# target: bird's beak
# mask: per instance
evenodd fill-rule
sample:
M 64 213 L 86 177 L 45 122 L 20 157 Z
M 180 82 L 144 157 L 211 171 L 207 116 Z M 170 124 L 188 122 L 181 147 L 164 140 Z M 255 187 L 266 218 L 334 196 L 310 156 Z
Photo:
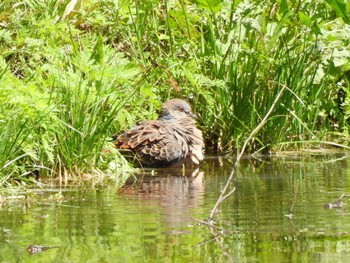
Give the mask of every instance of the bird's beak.
M 189 116 L 196 120 L 199 118 L 194 114 L 191 112 L 190 111 Z

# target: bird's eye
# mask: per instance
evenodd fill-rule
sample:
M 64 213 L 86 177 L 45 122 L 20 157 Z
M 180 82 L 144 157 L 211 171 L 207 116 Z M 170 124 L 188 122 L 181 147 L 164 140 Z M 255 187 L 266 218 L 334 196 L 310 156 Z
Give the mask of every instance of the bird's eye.
M 181 112 L 183 112 L 185 110 L 181 107 L 180 106 L 178 110 Z

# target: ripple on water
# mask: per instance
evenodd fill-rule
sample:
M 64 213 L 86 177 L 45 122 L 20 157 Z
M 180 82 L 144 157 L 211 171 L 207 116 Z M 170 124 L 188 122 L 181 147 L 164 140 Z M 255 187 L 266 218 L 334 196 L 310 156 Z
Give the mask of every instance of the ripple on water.
M 222 158 L 208 158 L 198 170 L 167 169 L 143 171 L 130 178 L 122 189 L 117 189 L 113 183 L 104 182 L 99 185 L 74 186 L 63 188 L 53 188 L 35 189 L 31 192 L 39 198 L 34 202 L 18 202 L 23 205 L 3 204 L 0 210 L 0 261 L 11 262 L 38 260 L 44 262 L 53 262 L 59 258 L 63 262 L 142 262 L 157 261 L 226 262 L 230 261 L 247 262 L 344 262 L 350 255 L 350 213 L 348 208 L 350 191 L 349 160 L 345 154 L 292 156 L 256 159 L 246 158 L 241 162 L 232 183 L 236 188 L 235 192 L 221 203 L 213 219 L 219 228 L 212 231 L 207 227 L 198 225 L 199 220 L 207 220 L 211 210 L 224 186 L 233 166 L 233 160 Z M 30 256 L 27 249 L 29 245 L 59 246 Z M 343 192 L 344 207 L 337 209 L 325 209 L 323 204 L 336 202 Z M 291 211 L 293 216 L 286 217 Z

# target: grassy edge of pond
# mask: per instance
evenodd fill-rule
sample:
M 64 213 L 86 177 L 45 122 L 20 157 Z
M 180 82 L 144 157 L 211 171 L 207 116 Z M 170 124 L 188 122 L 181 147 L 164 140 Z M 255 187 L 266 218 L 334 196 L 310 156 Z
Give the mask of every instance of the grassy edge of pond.
M 201 1 L 196 3 L 152 1 L 142 2 L 90 1 L 25 1 L 14 5 L 10 0 L 0 4 L 0 41 L 2 48 L 0 52 L 0 186 L 19 185 L 30 181 L 36 176 L 55 178 L 77 178 L 114 171 L 122 178 L 129 166 L 108 141 L 111 134 L 130 127 L 136 120 L 154 118 L 162 101 L 176 96 L 188 100 L 200 118 L 200 126 L 204 133 L 207 153 L 235 154 L 249 134 L 265 115 L 281 88 L 287 87 L 268 121 L 250 143 L 247 153 L 263 153 L 321 147 L 326 141 L 335 146 L 347 147 L 349 141 L 348 130 L 349 102 L 350 30 L 348 13 L 350 5 L 340 0 L 327 3 L 294 3 L 282 0 L 275 3 L 268 1 Z

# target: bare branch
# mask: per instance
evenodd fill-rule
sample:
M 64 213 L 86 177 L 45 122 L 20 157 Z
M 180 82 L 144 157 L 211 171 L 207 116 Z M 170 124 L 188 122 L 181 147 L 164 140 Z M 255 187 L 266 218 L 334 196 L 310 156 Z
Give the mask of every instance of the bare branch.
M 293 199 L 290 210 L 289 209 L 289 214 L 285 215 L 285 216 L 290 218 L 290 220 L 293 216 L 293 212 L 297 197 L 299 186 L 299 178 L 297 181 L 296 190 L 295 188 Z
M 249 142 L 258 131 L 263 127 L 273 110 L 281 96 L 283 92 L 287 87 L 284 85 L 282 85 L 282 89 L 280 90 L 267 113 L 256 128 L 252 131 L 244 143 L 240 152 L 236 160 L 229 177 L 224 187 L 211 212 L 209 217 L 208 222 L 211 222 L 214 215 L 218 207 L 223 200 L 233 193 L 235 189 L 231 190 L 227 195 L 226 192 L 227 191 L 235 173 L 235 169 L 237 168 L 240 161 L 244 153 Z

